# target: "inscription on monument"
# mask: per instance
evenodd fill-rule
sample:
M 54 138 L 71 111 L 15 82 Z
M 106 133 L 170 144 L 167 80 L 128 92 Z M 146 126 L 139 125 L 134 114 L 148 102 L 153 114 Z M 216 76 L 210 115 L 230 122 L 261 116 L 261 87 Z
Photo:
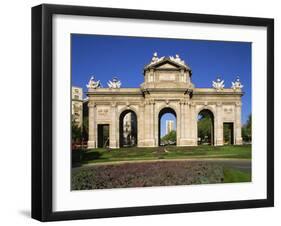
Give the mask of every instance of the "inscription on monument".
M 223 109 L 224 115 L 223 119 L 225 120 L 223 121 L 234 121 L 234 106 L 224 106 Z
M 97 112 L 97 119 L 99 120 L 104 119 L 102 120 L 106 119 L 110 119 L 109 115 L 110 117 L 109 111 L 110 111 L 109 107 L 98 107 Z

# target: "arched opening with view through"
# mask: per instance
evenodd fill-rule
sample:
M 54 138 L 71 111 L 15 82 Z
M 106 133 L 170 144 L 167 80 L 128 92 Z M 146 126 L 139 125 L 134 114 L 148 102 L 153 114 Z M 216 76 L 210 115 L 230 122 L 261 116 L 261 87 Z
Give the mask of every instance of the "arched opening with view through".
M 170 145 L 176 145 L 177 137 L 177 132 L 176 134 L 177 128 L 176 112 L 171 108 L 169 107 L 165 107 L 167 108 L 163 108 L 159 113 L 158 118 L 158 135 L 159 133 L 158 139 L 158 144 L 159 146 Z
M 131 110 L 125 110 L 120 114 L 119 123 L 119 139 L 120 147 L 132 147 L 137 146 L 137 116 L 135 112 Z
M 214 117 L 213 113 L 209 110 L 208 109 L 204 109 L 200 111 L 197 118 L 198 136 L 198 145 L 214 145 Z

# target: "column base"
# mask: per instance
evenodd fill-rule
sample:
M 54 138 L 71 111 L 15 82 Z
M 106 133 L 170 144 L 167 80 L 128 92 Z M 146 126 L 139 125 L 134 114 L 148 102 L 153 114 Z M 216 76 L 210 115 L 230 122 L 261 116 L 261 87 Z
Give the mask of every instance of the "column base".
M 189 139 L 181 138 L 179 143 L 177 143 L 177 146 L 197 146 L 198 145 L 196 140 L 193 139 Z
M 237 138 L 235 141 L 235 145 L 242 145 L 243 143 L 243 139 L 241 138 Z
M 96 148 L 96 142 L 94 141 L 88 141 L 87 145 L 87 149 L 91 149 Z
M 224 139 L 219 139 L 215 142 L 214 146 L 223 146 L 224 145 L 223 140 Z
M 116 141 L 112 140 L 110 140 L 110 143 L 109 148 L 114 149 L 120 148 L 119 147 Z
M 155 147 L 155 143 L 154 139 L 150 139 L 148 140 L 149 139 L 145 140 L 138 141 L 138 147 Z

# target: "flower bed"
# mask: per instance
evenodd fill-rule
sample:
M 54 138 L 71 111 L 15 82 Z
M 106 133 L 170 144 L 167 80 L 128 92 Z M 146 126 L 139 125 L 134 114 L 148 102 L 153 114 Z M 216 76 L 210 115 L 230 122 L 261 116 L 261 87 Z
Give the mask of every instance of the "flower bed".
M 201 184 L 220 183 L 224 180 L 223 168 L 221 165 L 217 164 L 203 162 L 177 161 L 167 162 L 163 161 L 164 162 L 136 163 L 129 163 L 105 165 L 97 165 L 76 169 L 74 168 L 72 172 L 72 190 L 102 189 L 117 188 L 140 187 L 160 186 L 179 185 Z

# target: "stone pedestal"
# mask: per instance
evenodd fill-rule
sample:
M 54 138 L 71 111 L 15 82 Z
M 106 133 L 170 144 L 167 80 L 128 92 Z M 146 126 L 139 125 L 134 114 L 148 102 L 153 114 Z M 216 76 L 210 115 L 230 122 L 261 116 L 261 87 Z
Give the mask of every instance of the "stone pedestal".
M 96 141 L 88 141 L 87 144 L 87 148 L 90 149 L 96 148 Z
M 243 143 L 243 139 L 241 138 L 236 138 L 235 143 L 237 145 L 242 145 Z

